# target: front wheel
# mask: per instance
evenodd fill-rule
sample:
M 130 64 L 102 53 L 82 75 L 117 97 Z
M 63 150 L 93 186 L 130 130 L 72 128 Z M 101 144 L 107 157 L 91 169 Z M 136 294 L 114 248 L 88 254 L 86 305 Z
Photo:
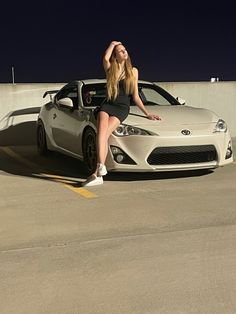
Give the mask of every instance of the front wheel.
M 42 122 L 39 122 L 37 128 L 37 146 L 39 154 L 44 155 L 48 154 L 49 152 L 47 145 L 46 136 L 46 134 L 44 126 Z
M 84 135 L 83 138 L 83 145 L 82 143 L 83 149 L 83 153 L 84 161 L 88 168 L 89 173 L 93 173 L 96 169 L 97 163 L 97 154 L 96 139 L 96 135 L 95 131 L 91 128 L 90 128 L 86 130 Z

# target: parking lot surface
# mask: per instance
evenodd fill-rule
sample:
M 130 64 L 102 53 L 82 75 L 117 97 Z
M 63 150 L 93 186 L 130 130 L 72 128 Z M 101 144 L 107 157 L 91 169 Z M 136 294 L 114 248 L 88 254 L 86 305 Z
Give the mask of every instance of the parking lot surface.
M 236 314 L 236 184 L 236 163 L 211 171 L 199 171 L 164 173 L 111 173 L 106 176 L 103 185 L 84 189 L 80 183 L 87 177 L 83 163 L 71 158 L 54 153 L 46 157 L 39 156 L 35 146 L 0 146 L 0 294 L 1 314 L 20 313 L 80 313 L 173 313 Z

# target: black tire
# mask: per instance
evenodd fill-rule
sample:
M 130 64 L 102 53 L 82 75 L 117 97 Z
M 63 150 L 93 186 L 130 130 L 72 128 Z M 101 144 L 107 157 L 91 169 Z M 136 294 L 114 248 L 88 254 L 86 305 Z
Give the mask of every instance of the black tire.
M 93 173 L 96 169 L 97 163 L 97 154 L 96 139 L 96 135 L 95 131 L 91 128 L 87 128 L 89 129 L 86 129 L 83 137 L 83 141 L 82 145 L 83 149 L 83 153 L 84 161 L 88 169 L 89 174 Z
M 44 126 L 42 122 L 38 122 L 37 131 L 37 145 L 39 154 L 44 155 L 48 154 L 50 151 L 48 149 L 47 145 L 46 134 Z

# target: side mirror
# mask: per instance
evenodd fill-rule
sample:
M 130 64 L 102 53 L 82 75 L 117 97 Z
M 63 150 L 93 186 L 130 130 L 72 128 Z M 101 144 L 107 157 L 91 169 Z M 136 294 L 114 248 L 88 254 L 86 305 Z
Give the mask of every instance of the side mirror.
M 68 108 L 73 108 L 73 102 L 70 98 L 66 97 L 67 98 L 63 98 L 57 101 L 57 104 L 61 106 L 70 107 Z
M 185 99 L 183 99 L 179 97 L 176 98 L 176 99 L 181 105 L 185 105 L 186 102 Z

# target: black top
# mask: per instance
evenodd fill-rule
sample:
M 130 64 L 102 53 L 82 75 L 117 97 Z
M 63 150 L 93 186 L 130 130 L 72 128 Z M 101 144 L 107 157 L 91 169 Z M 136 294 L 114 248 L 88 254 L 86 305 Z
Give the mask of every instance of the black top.
M 130 105 L 130 98 L 128 94 L 126 94 L 125 88 L 125 84 L 124 79 L 123 79 L 119 81 L 119 91 L 118 95 L 116 99 L 112 101 L 109 101 L 109 103 L 114 104 L 120 104 L 125 105 L 129 107 Z

